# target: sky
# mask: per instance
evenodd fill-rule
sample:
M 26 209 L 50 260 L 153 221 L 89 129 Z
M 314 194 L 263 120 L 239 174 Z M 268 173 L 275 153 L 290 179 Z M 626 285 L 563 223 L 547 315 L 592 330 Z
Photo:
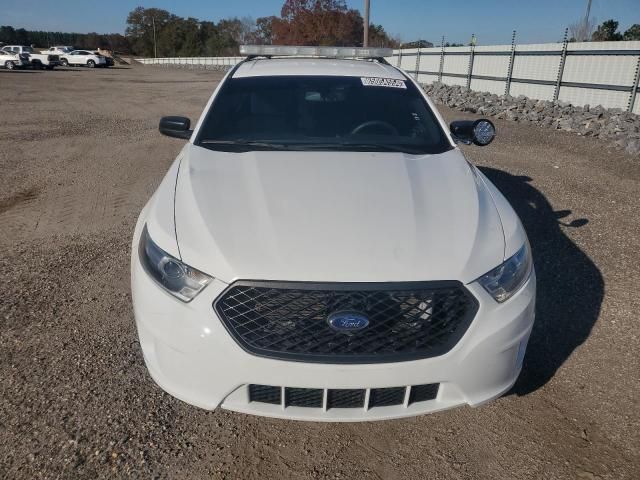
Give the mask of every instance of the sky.
M 371 0 L 371 22 L 382 25 L 388 33 L 398 36 L 405 42 L 422 39 L 438 44 L 443 34 L 449 42 L 467 43 L 474 32 L 478 44 L 510 44 L 512 31 L 517 30 L 517 43 L 537 43 L 561 41 L 565 27 L 584 17 L 587 0 Z M 91 0 L 0 0 L 0 24 L 31 30 L 40 30 L 74 32 L 124 33 L 127 14 L 137 6 L 162 8 L 181 16 L 217 21 L 223 18 L 249 16 L 254 18 L 271 15 L 278 15 L 284 0 L 166 0 L 110 0 L 106 2 Z M 610 18 L 619 20 L 621 32 L 634 23 L 640 23 L 640 0 L 593 0 L 591 14 L 599 23 Z M 347 0 L 348 7 L 362 9 L 364 0 Z

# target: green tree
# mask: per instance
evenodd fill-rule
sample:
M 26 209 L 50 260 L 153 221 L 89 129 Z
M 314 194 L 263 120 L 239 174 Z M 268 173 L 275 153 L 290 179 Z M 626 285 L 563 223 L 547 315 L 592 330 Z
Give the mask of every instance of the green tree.
M 14 28 L 10 26 L 0 26 L 0 42 L 7 44 L 11 44 L 15 43 L 16 34 Z
M 618 31 L 619 22 L 612 19 L 610 19 L 600 24 L 592 36 L 592 41 L 617 41 L 622 40 L 622 36 Z
M 623 40 L 629 40 L 627 41 L 636 40 L 640 40 L 640 24 L 634 24 L 628 29 L 624 32 L 623 36 Z
M 161 42 L 159 37 L 163 29 L 171 23 L 176 21 L 179 18 L 165 10 L 154 8 L 137 7 L 127 16 L 127 26 L 125 32 L 135 53 L 139 55 L 150 56 L 154 56 L 154 24 L 158 46 L 162 45 L 164 49 L 168 48 L 166 42 Z M 159 49 L 158 56 L 162 56 L 168 53 Z

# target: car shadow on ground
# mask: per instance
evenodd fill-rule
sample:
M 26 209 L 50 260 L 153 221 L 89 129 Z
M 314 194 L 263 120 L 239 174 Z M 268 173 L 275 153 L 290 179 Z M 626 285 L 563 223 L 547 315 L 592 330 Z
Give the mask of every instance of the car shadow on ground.
M 50 71 L 55 72 L 80 72 L 94 70 L 84 67 L 68 67 L 60 66 Z
M 526 355 L 523 370 L 511 393 L 525 395 L 534 391 L 546 384 L 569 357 L 588 337 L 599 315 L 604 294 L 604 282 L 602 274 L 596 265 L 563 231 L 560 227 L 579 228 L 588 224 L 588 219 L 576 219 L 570 222 L 561 220 L 571 215 L 571 210 L 554 210 L 544 195 L 531 184 L 532 178 L 524 176 L 515 176 L 500 170 L 489 168 L 479 168 L 507 198 L 518 214 L 527 232 L 532 248 L 537 278 L 536 318 Z

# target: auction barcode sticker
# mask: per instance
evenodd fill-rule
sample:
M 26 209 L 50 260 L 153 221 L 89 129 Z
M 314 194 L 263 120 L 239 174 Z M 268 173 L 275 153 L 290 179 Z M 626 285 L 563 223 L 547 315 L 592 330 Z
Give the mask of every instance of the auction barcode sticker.
M 362 85 L 367 86 L 385 87 L 406 89 L 407 88 L 404 81 L 402 80 L 386 78 L 372 77 L 361 77 Z

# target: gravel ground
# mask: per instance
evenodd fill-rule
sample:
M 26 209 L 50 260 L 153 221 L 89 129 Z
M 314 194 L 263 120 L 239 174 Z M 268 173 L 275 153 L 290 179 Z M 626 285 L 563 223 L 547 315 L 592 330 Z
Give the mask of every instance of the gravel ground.
M 404 420 L 356 424 L 316 424 L 267 419 L 221 411 L 207 412 L 182 403 L 160 390 L 146 372 L 134 327 L 129 286 L 129 244 L 136 216 L 163 176 L 183 142 L 159 136 L 156 123 L 162 114 L 185 114 L 195 120 L 220 77 L 219 73 L 139 67 L 102 70 L 0 72 L 0 247 L 0 478 L 343 478 L 640 479 L 640 379 L 639 342 L 640 160 L 613 151 L 597 140 L 496 120 L 499 136 L 489 148 L 466 148 L 468 155 L 500 187 L 521 215 L 533 247 L 539 283 L 538 317 L 520 380 L 508 395 L 480 409 L 465 408 Z M 466 115 L 442 109 L 448 119 Z

